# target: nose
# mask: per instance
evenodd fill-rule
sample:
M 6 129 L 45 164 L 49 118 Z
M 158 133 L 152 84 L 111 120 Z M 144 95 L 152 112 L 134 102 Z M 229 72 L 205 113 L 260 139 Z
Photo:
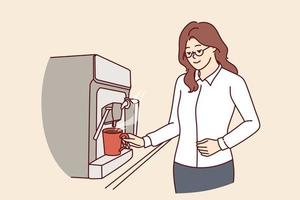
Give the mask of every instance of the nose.
M 195 53 L 194 51 L 192 55 L 193 59 L 195 59 Z

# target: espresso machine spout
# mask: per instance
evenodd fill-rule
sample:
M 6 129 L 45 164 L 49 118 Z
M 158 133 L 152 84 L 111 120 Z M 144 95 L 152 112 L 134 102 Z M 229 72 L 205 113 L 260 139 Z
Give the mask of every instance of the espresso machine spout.
M 116 127 L 116 123 L 122 119 L 123 113 L 122 115 L 124 109 L 128 109 L 130 106 L 130 99 L 128 98 L 124 98 L 124 102 L 122 104 L 120 103 L 115 102 L 108 104 L 102 108 L 102 111 L 103 115 L 95 133 L 93 139 L 96 140 L 97 140 L 99 136 L 101 131 L 102 131 L 104 123 L 105 124 L 111 124 L 114 129 Z

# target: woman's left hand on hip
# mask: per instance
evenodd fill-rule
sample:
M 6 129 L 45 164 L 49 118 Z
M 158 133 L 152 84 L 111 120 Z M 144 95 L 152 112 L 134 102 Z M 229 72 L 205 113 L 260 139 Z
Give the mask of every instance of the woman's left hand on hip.
M 220 148 L 217 140 L 207 138 L 197 142 L 197 148 L 200 152 L 202 156 L 206 156 L 207 157 L 212 155 L 218 152 L 219 150 L 220 152 Z

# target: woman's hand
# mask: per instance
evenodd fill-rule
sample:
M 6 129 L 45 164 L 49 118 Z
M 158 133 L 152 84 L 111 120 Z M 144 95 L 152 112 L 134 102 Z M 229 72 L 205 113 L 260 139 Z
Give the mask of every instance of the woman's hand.
M 197 148 L 200 152 L 202 156 L 206 156 L 207 157 L 212 155 L 218 152 L 219 150 L 220 152 L 220 148 L 217 140 L 214 140 L 212 139 L 207 138 L 197 142 Z
M 122 139 L 126 142 L 129 142 L 130 143 L 130 147 L 131 146 L 138 148 L 144 147 L 144 142 L 143 138 L 140 137 L 132 134 L 128 134 L 129 136 L 129 138 L 124 138 Z

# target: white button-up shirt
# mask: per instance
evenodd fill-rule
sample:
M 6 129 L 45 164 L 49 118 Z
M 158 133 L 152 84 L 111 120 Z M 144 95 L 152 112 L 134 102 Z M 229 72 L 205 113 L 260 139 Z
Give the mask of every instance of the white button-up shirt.
M 188 88 L 184 82 L 184 74 L 180 75 L 176 81 L 174 92 L 171 112 L 168 124 L 155 131 L 148 134 L 143 138 L 145 142 L 145 147 L 152 145 L 155 146 L 174 137 L 179 136 L 175 159 L 175 162 L 188 166 L 195 167 L 208 167 L 221 164 L 231 160 L 232 158 L 231 148 L 245 140 L 257 131 L 260 126 L 259 120 L 248 89 L 246 83 L 242 77 L 231 72 L 219 66 L 217 70 L 210 75 L 204 80 L 200 79 L 198 70 L 196 70 L 195 79 L 199 86 L 198 90 L 190 93 Z M 197 149 L 196 142 L 206 138 L 217 139 L 221 150 L 208 157 L 202 156 Z M 235 108 L 237 108 L 243 119 L 242 123 L 230 132 L 228 132 L 229 125 Z

